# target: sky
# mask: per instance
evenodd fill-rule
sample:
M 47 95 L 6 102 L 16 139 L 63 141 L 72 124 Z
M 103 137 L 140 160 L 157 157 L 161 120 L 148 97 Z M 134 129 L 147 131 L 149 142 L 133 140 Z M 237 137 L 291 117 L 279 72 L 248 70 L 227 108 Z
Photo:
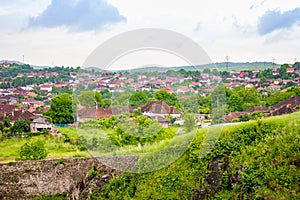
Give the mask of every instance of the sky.
M 224 62 L 227 55 L 230 62 L 244 62 L 267 61 L 271 62 L 274 58 L 276 63 L 293 63 L 300 60 L 300 0 L 245 0 L 241 1 L 235 0 L 219 1 L 188 0 L 184 1 L 178 0 L 94 0 L 0 0 L 0 59 L 17 60 L 34 65 L 55 66 L 81 66 L 94 49 L 112 37 L 125 32 L 143 28 L 154 28 L 171 30 L 184 35 L 199 44 L 209 56 L 212 62 Z M 164 53 L 159 54 L 156 52 L 146 51 L 144 52 L 136 52 L 113 63 L 115 67 L 151 65 L 174 66 L 185 65 L 184 61 Z

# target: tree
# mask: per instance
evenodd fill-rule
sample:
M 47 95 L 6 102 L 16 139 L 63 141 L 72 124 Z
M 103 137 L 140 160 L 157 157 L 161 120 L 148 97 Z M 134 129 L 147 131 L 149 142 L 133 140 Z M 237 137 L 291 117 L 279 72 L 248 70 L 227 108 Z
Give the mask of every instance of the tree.
M 112 101 L 112 106 L 122 107 L 124 106 L 128 106 L 130 97 L 130 95 L 126 93 L 124 93 L 122 94 L 117 97 L 116 97 L 114 101 Z
M 194 128 L 195 123 L 195 119 L 193 114 L 185 114 L 184 117 L 184 123 L 183 125 L 187 133 L 193 130 Z
M 132 106 L 139 106 L 143 104 L 146 104 L 149 100 L 145 92 L 141 91 L 137 92 L 135 92 L 130 96 L 129 101 L 129 105 Z
M 263 118 L 264 116 L 265 115 L 261 112 L 256 111 L 256 112 L 251 113 L 251 118 L 256 120 L 259 119 Z
M 50 109 L 44 113 L 44 115 L 49 116 L 52 120 L 53 123 L 60 124 L 74 123 L 73 104 L 71 94 L 63 93 L 52 99 L 50 105 Z
M 11 126 L 11 124 L 9 119 L 6 115 L 6 117 L 4 117 L 3 122 L 4 127 L 6 128 L 10 128 Z
M 91 91 L 85 91 L 81 93 L 78 98 L 80 105 L 88 107 L 96 106 L 96 102 L 99 107 L 103 107 L 104 103 L 102 99 L 102 95 L 100 93 Z
M 294 70 L 300 70 L 300 62 L 295 62 L 292 67 L 296 69 Z
M 75 92 L 75 94 L 79 94 L 83 91 L 85 90 L 85 86 L 83 84 L 79 84 L 76 89 Z
M 17 120 L 13 125 L 11 128 L 11 132 L 15 134 L 18 133 L 23 133 L 30 132 L 30 122 L 27 120 Z
M 205 68 L 203 71 L 203 73 L 210 74 L 211 72 L 212 71 L 208 68 Z
M 165 90 L 161 90 L 154 93 L 154 98 L 158 100 L 164 101 L 166 103 L 170 106 L 176 106 L 178 104 L 178 100 L 176 96 L 174 95 L 176 94 L 171 94 L 169 93 Z
M 44 159 L 46 158 L 48 153 L 47 153 L 44 142 L 40 141 L 42 140 L 39 140 L 31 142 L 26 142 L 25 144 L 21 146 L 19 153 L 19 156 L 21 160 L 39 160 Z
M 104 100 L 105 99 L 110 99 L 112 97 L 112 93 L 107 89 L 103 90 L 100 91 L 100 92 Z
M 226 113 L 227 108 L 226 99 L 226 88 L 222 86 L 217 86 L 212 93 L 211 100 L 211 111 L 212 123 L 215 124 L 222 123 L 224 122 L 224 118 L 223 118 Z
M 239 121 L 243 122 L 241 121 L 247 121 L 251 120 L 251 116 L 248 114 L 244 114 L 239 116 Z
M 238 94 L 234 93 L 236 94 L 232 94 L 228 99 L 227 103 L 230 111 L 233 112 L 238 111 L 242 111 L 243 107 L 243 101 L 242 96 L 241 98 Z
M 180 104 L 181 111 L 192 113 L 198 113 L 199 111 L 199 100 L 197 95 L 193 95 L 188 98 L 184 99 L 183 99 L 180 101 L 181 105 Z

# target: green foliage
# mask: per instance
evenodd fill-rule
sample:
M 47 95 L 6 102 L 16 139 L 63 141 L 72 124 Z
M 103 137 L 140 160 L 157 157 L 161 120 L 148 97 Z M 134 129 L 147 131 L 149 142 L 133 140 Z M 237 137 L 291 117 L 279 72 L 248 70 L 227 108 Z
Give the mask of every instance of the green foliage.
M 187 133 L 193 130 L 194 129 L 195 121 L 194 114 L 185 114 L 184 117 L 184 125 L 183 125 Z
M 243 114 L 239 116 L 239 121 L 245 122 L 251 120 L 251 115 L 249 114 Z
M 228 108 L 230 112 L 243 111 L 247 110 L 255 106 L 261 105 L 260 95 L 258 91 L 254 88 L 250 88 L 234 87 L 232 91 L 228 92 L 227 93 L 227 102 Z
M 154 93 L 154 99 L 163 101 L 170 106 L 174 106 L 178 105 L 178 100 L 175 94 L 173 93 L 171 94 L 169 93 L 165 90 L 161 90 Z
M 154 120 L 149 119 L 145 116 L 139 116 L 134 119 L 128 119 L 123 122 L 118 124 L 116 128 L 110 133 L 109 132 L 108 136 L 111 142 L 118 146 L 136 145 L 140 144 L 145 145 L 146 143 L 151 144 L 165 139 L 169 139 L 175 136 L 175 132 L 172 128 L 164 129 L 162 127 L 159 123 Z
M 11 123 L 8 117 L 6 117 L 8 116 L 4 117 L 3 122 L 3 126 L 6 128 L 10 128 L 11 127 Z
M 27 142 L 23 145 L 22 145 L 20 149 L 19 156 L 21 160 L 39 160 L 44 159 L 46 158 L 48 153 L 46 149 L 45 150 L 45 145 L 43 141 L 39 140 L 35 141 L 29 142 Z
M 122 94 L 116 97 L 112 102 L 112 107 L 121 107 L 128 106 L 129 104 L 130 94 L 124 93 L 122 93 Z
M 137 91 L 139 92 L 135 92 L 130 96 L 129 101 L 129 105 L 132 106 L 140 106 L 140 105 L 148 103 L 149 100 L 145 92 L 143 91 Z
M 74 121 L 73 107 L 73 103 L 72 98 L 70 94 L 64 93 L 65 94 L 61 94 L 51 100 L 50 107 L 50 109 L 44 113 L 44 115 L 49 116 L 52 120 L 53 123 L 58 124 L 64 124 L 73 123 Z
M 95 166 L 93 166 L 88 172 L 87 177 L 90 179 L 92 179 L 100 173 L 95 170 Z
M 21 133 L 25 133 L 30 132 L 30 122 L 27 120 L 17 120 L 13 125 L 11 128 L 11 132 L 14 134 Z
M 100 93 L 91 91 L 83 91 L 78 97 L 79 102 L 82 106 L 91 107 L 98 105 L 98 107 L 103 107 L 104 103 L 102 99 L 102 95 Z
M 292 92 L 284 92 L 276 91 L 273 93 L 269 94 L 269 95 L 266 99 L 266 106 L 270 107 L 294 95 Z
M 43 196 L 33 198 L 33 200 L 65 200 L 69 199 L 67 197 L 67 193 L 61 193 L 63 194 L 48 195 L 41 195 Z
M 236 199 L 240 198 L 251 199 L 298 199 L 300 191 L 299 186 L 300 175 L 299 166 L 300 149 L 299 146 L 299 136 L 300 113 L 295 114 L 259 120 L 233 126 L 223 127 L 220 137 L 210 153 L 203 158 L 199 156 L 203 141 L 208 131 L 204 129 L 198 132 L 196 137 L 185 154 L 179 159 L 166 168 L 144 174 L 138 174 L 124 173 L 110 180 L 104 187 L 97 198 L 104 199 L 193 199 L 196 191 L 205 191 L 205 194 L 208 199 Z M 221 167 L 219 171 L 222 178 L 217 190 L 213 190 L 212 188 L 205 180 L 208 174 L 213 170 L 209 166 L 216 162 L 226 166 L 226 161 L 229 169 Z M 236 183 L 232 182 L 232 175 L 237 175 L 241 176 L 240 182 Z M 161 158 L 163 162 L 165 158 Z

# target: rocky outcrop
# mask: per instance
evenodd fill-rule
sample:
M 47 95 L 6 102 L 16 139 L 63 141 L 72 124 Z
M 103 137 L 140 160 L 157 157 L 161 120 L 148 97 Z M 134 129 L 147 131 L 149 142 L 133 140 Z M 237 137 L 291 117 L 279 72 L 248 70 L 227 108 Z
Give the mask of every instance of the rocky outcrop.
M 45 195 L 66 193 L 69 199 L 85 199 L 84 196 L 86 196 L 93 191 L 85 191 L 91 184 L 99 191 L 108 180 L 119 173 L 116 171 L 102 164 L 100 160 L 96 158 L 88 158 L 86 159 L 68 159 L 52 160 L 34 161 L 18 162 L 0 165 L 0 199 L 29 199 L 38 196 Z
M 223 187 L 227 187 L 231 188 L 236 185 L 242 183 L 241 171 L 242 172 L 244 167 L 240 166 L 238 167 L 236 173 L 232 174 L 231 175 L 231 171 L 229 161 L 227 158 L 224 158 L 219 160 L 215 160 L 210 163 L 209 164 L 207 168 L 207 172 L 204 177 L 204 182 L 200 184 L 203 186 L 199 189 L 195 189 L 193 199 L 197 200 L 212 199 L 215 194 L 216 193 L 222 189 L 221 184 L 223 180 Z

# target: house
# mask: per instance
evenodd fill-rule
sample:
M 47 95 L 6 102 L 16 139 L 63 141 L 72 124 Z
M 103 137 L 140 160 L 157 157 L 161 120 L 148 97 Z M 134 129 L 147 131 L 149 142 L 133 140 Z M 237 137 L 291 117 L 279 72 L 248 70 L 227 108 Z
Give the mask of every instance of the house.
M 271 116 L 273 116 L 285 114 L 291 113 L 297 111 L 297 109 L 300 105 L 300 97 L 298 96 L 294 96 L 289 98 L 288 98 L 278 103 L 271 108 L 270 112 L 269 112 Z
M 41 91 L 51 92 L 52 90 L 52 85 L 48 84 L 43 84 L 45 85 L 41 85 L 40 88 Z
M 147 104 L 141 105 L 140 107 L 143 114 L 144 115 L 151 117 L 154 116 L 160 116 L 164 117 L 169 116 L 176 117 L 180 117 L 181 115 L 180 111 L 175 108 L 172 106 L 170 106 L 163 101 L 154 100 Z
M 249 72 L 240 72 L 239 77 L 241 78 L 245 76 L 249 75 Z
M 184 93 L 189 91 L 188 87 L 186 86 L 178 86 L 177 91 L 176 89 L 176 93 Z
M 264 114 L 265 114 L 269 113 L 269 109 L 267 107 L 263 106 L 256 106 L 251 108 L 246 111 L 247 113 L 260 112 Z
M 189 85 L 189 87 L 201 86 L 201 83 L 199 82 L 191 82 Z
M 161 124 L 163 128 L 168 128 L 169 124 L 169 119 L 168 121 L 165 117 L 159 116 L 154 116 L 150 117 L 150 118 L 155 120 Z
M 14 110 L 8 117 L 12 123 L 13 122 L 14 122 L 18 120 L 25 120 L 30 121 L 36 116 L 30 112 L 26 110 Z
M 271 70 L 273 71 L 273 76 L 278 75 L 279 75 L 279 74 L 278 70 L 275 69 Z
M 117 108 L 104 108 L 88 107 L 84 107 L 80 109 L 79 110 L 77 113 L 77 122 L 83 122 L 86 120 L 90 119 L 107 118 L 111 117 L 112 115 L 116 115 L 121 114 L 121 110 Z M 126 110 L 130 112 L 130 109 Z
M 52 131 L 52 123 L 51 125 L 50 120 L 44 117 L 41 116 L 32 120 L 30 125 L 31 131 L 32 132 L 36 132 L 41 131 L 45 129 L 48 129 L 51 133 Z
M 294 68 L 286 68 L 286 72 L 289 73 L 293 73 L 294 72 Z
M 224 116 L 224 118 L 227 123 L 230 122 L 231 122 L 235 119 L 239 118 L 241 115 L 248 114 L 247 112 L 230 112 L 230 113 Z
M 4 120 L 2 119 L 5 118 L 7 116 L 11 115 L 12 113 L 16 108 L 16 106 L 14 105 L 0 105 L 0 120 Z
M 2 63 L 2 66 L 5 67 L 10 67 L 10 62 L 6 61 Z
M 70 72 L 70 74 L 69 74 L 71 78 L 75 78 L 73 79 L 77 78 L 77 73 L 75 72 Z
M 35 108 L 39 107 L 44 106 L 44 103 L 41 101 L 36 100 L 32 98 L 28 98 L 28 99 L 22 101 L 22 104 L 29 106 L 33 106 Z

